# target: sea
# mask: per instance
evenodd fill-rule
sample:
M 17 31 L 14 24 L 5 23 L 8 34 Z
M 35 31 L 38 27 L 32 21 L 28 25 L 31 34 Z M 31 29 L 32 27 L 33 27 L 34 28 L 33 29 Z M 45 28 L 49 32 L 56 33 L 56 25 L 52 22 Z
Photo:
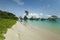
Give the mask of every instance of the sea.
M 60 19 L 58 19 L 55 21 L 43 20 L 44 21 L 38 20 L 29 20 L 23 22 L 31 27 L 43 28 L 48 30 L 49 31 L 60 34 Z

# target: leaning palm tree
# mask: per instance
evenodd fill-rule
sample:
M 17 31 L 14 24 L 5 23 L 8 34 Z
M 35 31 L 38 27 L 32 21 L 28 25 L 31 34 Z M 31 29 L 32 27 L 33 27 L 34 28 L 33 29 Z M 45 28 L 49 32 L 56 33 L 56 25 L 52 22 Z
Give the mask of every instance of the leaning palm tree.
M 25 13 L 26 13 L 24 17 L 24 21 L 25 20 L 29 19 L 27 17 L 29 12 L 26 10 L 25 9 Z
M 25 9 L 26 16 L 27 16 L 29 12 L 26 10 Z

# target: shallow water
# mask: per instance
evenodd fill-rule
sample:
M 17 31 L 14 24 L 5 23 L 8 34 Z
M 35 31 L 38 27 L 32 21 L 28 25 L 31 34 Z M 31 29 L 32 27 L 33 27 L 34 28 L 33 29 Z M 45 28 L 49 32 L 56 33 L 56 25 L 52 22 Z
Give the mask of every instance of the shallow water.
M 33 21 L 29 20 L 25 22 L 23 23 L 25 23 L 31 26 L 30 27 L 34 26 L 32 27 L 34 27 L 47 29 L 49 31 L 50 31 L 60 34 L 60 20 L 54 21 L 43 20 L 45 21 L 38 20 L 35 20 Z

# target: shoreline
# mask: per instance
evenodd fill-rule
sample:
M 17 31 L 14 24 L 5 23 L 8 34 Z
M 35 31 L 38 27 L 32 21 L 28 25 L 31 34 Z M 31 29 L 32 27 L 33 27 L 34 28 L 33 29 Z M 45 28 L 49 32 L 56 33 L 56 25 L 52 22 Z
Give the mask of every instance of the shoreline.
M 29 25 L 21 24 L 18 20 L 17 23 L 10 29 L 8 29 L 7 33 L 5 35 L 6 39 L 4 40 L 60 40 L 60 34 L 57 34 L 49 31 L 45 29 L 33 27 L 29 27 Z

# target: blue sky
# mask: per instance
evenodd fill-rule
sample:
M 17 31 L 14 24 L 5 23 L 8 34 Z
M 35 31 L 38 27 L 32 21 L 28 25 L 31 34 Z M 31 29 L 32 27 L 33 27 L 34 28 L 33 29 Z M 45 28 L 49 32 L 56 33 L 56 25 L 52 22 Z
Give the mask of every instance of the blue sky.
M 25 10 L 27 10 L 31 13 L 37 13 L 38 14 L 43 13 L 44 15 L 48 14 L 49 15 L 55 15 L 60 16 L 60 0 L 0 0 L 0 10 L 11 12 L 18 16 L 22 16 L 23 15 Z

